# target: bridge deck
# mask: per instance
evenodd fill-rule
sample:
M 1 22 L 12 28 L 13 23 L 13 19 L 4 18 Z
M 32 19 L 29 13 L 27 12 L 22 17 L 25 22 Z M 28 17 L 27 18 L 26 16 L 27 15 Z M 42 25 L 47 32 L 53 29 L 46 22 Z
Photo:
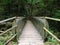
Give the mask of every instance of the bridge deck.
M 21 35 L 20 36 L 18 43 L 18 45 L 44 45 L 42 37 L 40 35 L 37 30 L 32 23 L 33 22 L 31 22 L 28 20 L 25 26 Z

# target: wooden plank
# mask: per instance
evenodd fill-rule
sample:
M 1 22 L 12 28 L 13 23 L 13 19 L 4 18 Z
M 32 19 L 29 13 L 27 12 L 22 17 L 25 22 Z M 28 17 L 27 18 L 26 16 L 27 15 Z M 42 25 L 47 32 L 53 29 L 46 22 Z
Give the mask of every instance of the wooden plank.
M 2 35 L 15 28 L 16 27 L 18 26 L 16 25 L 11 28 L 7 30 L 0 34 L 1 35 Z
M 47 30 L 44 26 L 43 29 L 47 32 L 54 38 L 60 43 L 60 39 L 59 39 L 53 34 L 49 31 L 48 32 L 48 28 Z
M 7 21 L 15 19 L 17 17 L 13 17 L 11 18 L 0 21 L 0 23 L 6 22 Z
M 4 43 L 4 45 L 8 45 L 9 41 L 10 43 L 12 39 L 14 39 L 17 34 L 16 34 L 13 36 L 8 40 L 6 41 L 8 42 Z
M 23 31 L 24 32 L 20 33 L 22 35 L 19 35 L 18 44 L 19 45 L 44 45 L 44 40 L 43 40 L 41 35 L 40 34 L 37 30 L 36 28 L 30 20 L 27 20 L 27 21 L 23 29 Z

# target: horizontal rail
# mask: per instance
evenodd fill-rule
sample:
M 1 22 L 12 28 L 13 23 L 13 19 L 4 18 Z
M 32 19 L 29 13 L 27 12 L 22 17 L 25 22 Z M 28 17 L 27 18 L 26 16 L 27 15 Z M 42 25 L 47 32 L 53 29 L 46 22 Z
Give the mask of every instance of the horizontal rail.
M 11 18 L 0 21 L 0 23 L 6 22 L 7 21 L 15 19 L 17 17 L 13 17 Z
M 17 34 L 13 35 L 8 41 L 7 39 L 7 42 L 3 44 L 6 45 L 11 41 L 11 40 L 15 38 Z
M 0 31 L 1 33 L 5 31 Z
M 60 21 L 60 19 L 53 18 L 49 17 L 39 17 L 41 18 L 50 19 L 51 20 Z
M 49 31 L 47 31 L 49 30 L 45 28 L 45 27 L 42 28 L 48 33 L 60 43 L 60 39 L 59 39 L 53 34 Z
M 0 34 L 1 35 L 2 35 L 15 28 L 16 27 L 18 26 L 16 25 L 13 26 L 13 27 L 7 30 Z
M 47 19 L 58 21 L 60 21 L 60 19 L 53 18 L 49 17 L 44 17 Z

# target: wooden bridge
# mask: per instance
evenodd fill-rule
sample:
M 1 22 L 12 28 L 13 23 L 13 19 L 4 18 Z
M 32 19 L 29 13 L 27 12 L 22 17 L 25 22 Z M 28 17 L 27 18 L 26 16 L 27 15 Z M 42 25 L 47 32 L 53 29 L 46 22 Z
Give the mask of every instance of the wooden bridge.
M 0 31 L 1 32 L 0 35 L 1 36 L 6 34 L 7 32 L 12 31 L 14 33 L 12 37 L 10 39 L 6 40 L 7 41 L 3 44 L 6 45 L 13 45 L 12 42 L 13 39 L 17 40 L 17 43 L 14 45 L 44 45 L 44 40 L 47 36 L 47 33 L 52 36 L 52 37 L 56 39 L 56 40 L 60 45 L 60 40 L 53 34 L 49 31 L 49 27 L 48 23 L 46 19 L 54 20 L 59 21 L 60 21 L 60 19 L 58 19 L 47 17 L 36 17 L 29 19 L 29 20 L 24 17 L 14 17 L 4 20 L 0 21 L 0 24 L 5 22 L 5 24 L 8 20 L 9 21 L 13 20 L 12 27 L 9 29 L 4 31 Z

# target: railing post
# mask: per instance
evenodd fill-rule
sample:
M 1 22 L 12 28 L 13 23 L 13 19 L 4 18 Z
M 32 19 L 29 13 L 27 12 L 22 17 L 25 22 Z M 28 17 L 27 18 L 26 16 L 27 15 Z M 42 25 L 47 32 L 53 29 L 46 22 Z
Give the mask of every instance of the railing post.
M 15 20 L 13 22 L 13 26 L 16 25 L 16 17 Z M 16 28 L 14 30 L 16 35 Z
M 17 16 L 13 22 L 13 26 L 16 25 L 17 25 L 16 22 Z M 14 34 L 17 34 L 17 27 L 15 27 L 15 29 L 13 31 Z M 14 40 L 15 41 L 17 41 L 17 35 Z
M 0 34 L 3 35 L 5 33 L 11 30 L 14 32 L 14 36 L 7 41 L 6 41 L 6 43 L 4 43 L 4 45 L 13 45 L 12 41 L 14 38 L 17 39 L 16 35 L 17 35 L 16 32 L 17 30 L 16 30 L 17 25 L 16 25 L 16 17 L 10 18 L 5 20 L 6 20 L 0 21 L 0 23 L 6 22 L 10 20 L 12 20 L 15 19 L 12 25 L 14 26 L 6 31 L 4 31 L 3 33 Z M 11 29 L 15 28 L 14 30 Z M 14 31 L 15 30 L 15 31 Z M 16 38 L 15 38 L 16 37 Z
M 46 27 L 46 18 L 44 16 L 45 21 L 44 22 L 44 27 Z M 44 31 L 43 29 L 44 33 L 44 38 L 46 34 L 46 33 L 45 29 Z
M 15 18 L 12 24 L 12 26 L 16 25 L 16 18 Z M 16 27 L 12 30 L 14 36 L 15 33 L 16 35 Z M 5 45 L 12 45 L 12 41 L 10 41 L 10 42 Z M 15 36 L 14 41 L 16 41 L 16 37 Z

